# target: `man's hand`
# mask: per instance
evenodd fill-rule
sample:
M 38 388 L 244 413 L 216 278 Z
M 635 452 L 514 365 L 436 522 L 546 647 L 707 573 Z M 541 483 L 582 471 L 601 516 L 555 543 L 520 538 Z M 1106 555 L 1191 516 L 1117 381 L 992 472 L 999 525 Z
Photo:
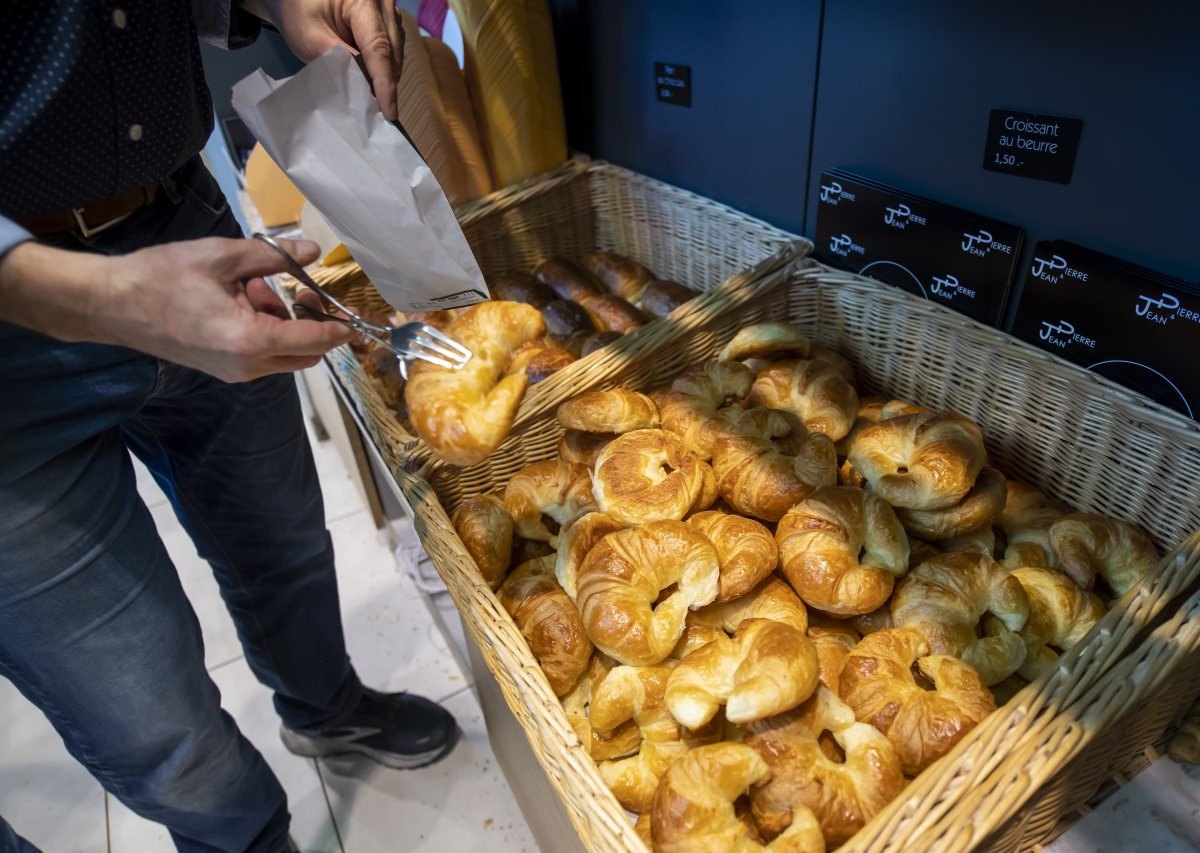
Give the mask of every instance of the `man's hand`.
M 262 241 L 218 238 L 164 244 L 115 257 L 57 249 L 30 242 L 15 247 L 0 260 L 0 319 L 67 341 L 89 341 L 121 345 L 234 382 L 314 366 L 324 353 L 351 340 L 355 332 L 339 324 L 289 319 L 283 304 L 260 277 L 284 270 L 281 258 Z M 302 265 L 316 259 L 319 247 L 308 241 L 280 241 Z
M 394 0 L 243 0 L 242 8 L 276 26 L 294 53 L 305 62 L 313 60 L 334 45 L 341 44 L 361 55 L 375 94 L 387 119 L 397 119 L 396 86 L 401 73 L 405 34 L 394 7 Z

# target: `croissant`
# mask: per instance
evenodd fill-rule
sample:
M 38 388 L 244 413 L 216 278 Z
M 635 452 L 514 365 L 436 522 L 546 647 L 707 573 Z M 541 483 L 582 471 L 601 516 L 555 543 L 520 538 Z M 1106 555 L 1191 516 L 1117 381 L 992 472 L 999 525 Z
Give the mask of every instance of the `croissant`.
M 608 444 L 597 457 L 593 482 L 593 493 L 600 510 L 628 525 L 657 520 L 679 520 L 691 512 L 705 509 L 716 500 L 716 485 L 712 470 L 707 464 L 685 450 L 681 441 L 671 433 L 655 429 L 643 429 L 625 433 Z
M 867 481 L 867 487 L 894 507 L 929 510 L 949 508 L 960 502 L 974 486 L 976 478 L 986 462 L 986 453 L 978 427 L 961 417 L 920 413 L 883 420 L 863 430 L 850 448 L 848 459 Z
M 1010 480 L 1006 483 L 1006 498 L 1003 509 L 995 522 L 1004 534 L 1006 540 L 1002 563 L 1006 568 L 1035 567 L 1057 568 L 1057 560 L 1051 545 L 1049 532 L 1051 525 L 1067 512 L 1062 504 L 1025 484 Z
M 819 616 L 812 616 L 806 634 L 816 648 L 819 666 L 819 682 L 835 696 L 840 695 L 840 672 L 849 653 L 861 639 L 860 635 L 850 623 Z
M 566 430 L 557 445 L 558 456 L 565 461 L 583 464 L 589 468 L 593 468 L 601 450 L 617 436 L 613 433 L 595 433 L 576 430 Z
M 856 721 L 854 711 L 823 686 L 814 697 L 793 712 L 749 725 L 745 744 L 757 750 L 771 769 L 770 779 L 751 788 L 751 805 L 755 823 L 768 838 L 786 831 L 796 807 L 806 807 L 816 816 L 827 844 L 832 849 L 846 842 L 906 787 L 897 751 L 888 738 L 872 726 Z M 833 760 L 826 756 L 818 739 L 824 731 L 830 733 L 845 755 L 844 762 Z
M 734 633 L 746 619 L 765 619 L 789 625 L 801 633 L 806 632 L 809 624 L 808 614 L 804 604 L 789 585 L 775 575 L 771 575 L 746 595 L 730 601 L 711 604 L 696 611 L 689 617 L 689 624 L 699 626 L 710 626 L 726 633 Z
M 508 302 L 484 302 L 467 309 L 445 329 L 449 335 L 472 351 L 473 355 L 464 367 L 456 371 L 417 360 L 409 369 L 405 395 L 410 420 L 417 432 L 433 449 L 439 457 L 453 465 L 473 465 L 485 459 L 507 436 L 528 383 L 524 372 L 503 376 L 512 351 L 523 342 L 544 335 L 545 328 L 540 314 L 531 306 Z
M 722 350 L 718 356 L 719 361 L 738 361 L 776 357 L 808 358 L 812 345 L 811 341 L 801 328 L 793 324 L 781 322 L 769 322 L 756 324 L 741 328 Z
M 1025 646 L 1018 633 L 1025 625 L 1029 616 L 1029 600 L 1021 584 L 986 555 L 958 552 L 934 557 L 912 570 L 897 586 L 891 604 L 893 621 L 898 628 L 914 628 L 925 637 L 933 654 L 950 655 L 960 658 L 972 666 L 987 684 L 996 684 L 1015 672 L 1025 661 Z M 977 626 L 985 613 L 992 613 L 1000 623 L 994 636 L 977 637 Z
M 587 313 L 593 324 L 598 330 L 613 332 L 624 335 L 645 325 L 649 318 L 632 304 L 621 297 L 613 294 L 599 294 L 581 299 L 580 304 Z
M 641 264 L 620 254 L 609 252 L 594 252 L 584 258 L 584 267 L 611 293 L 634 303 L 640 299 L 645 288 L 654 278 L 653 274 Z
M 889 603 L 870 613 L 856 616 L 845 621 L 863 636 L 882 630 L 894 627 Z M 910 568 L 915 564 L 910 560 Z
M 990 527 L 1001 511 L 1007 496 L 1006 481 L 1004 475 L 994 468 L 984 467 L 980 472 L 972 489 L 956 504 L 946 509 L 919 509 L 897 508 L 896 513 L 907 532 L 930 541 L 947 540 Z
M 624 808 L 637 812 L 648 811 L 658 781 L 671 763 L 687 751 L 687 745 L 683 743 L 678 725 L 671 717 L 664 704 L 664 692 L 671 666 L 660 665 L 645 667 L 615 666 L 593 689 L 589 714 L 591 725 L 601 732 L 614 730 L 632 720 L 638 728 L 641 739 L 638 751 L 629 757 L 599 762 L 598 766 L 601 776 Z
M 769 717 L 794 707 L 812 695 L 817 685 L 819 665 L 815 648 L 803 633 L 788 625 L 765 619 L 748 619 L 741 623 L 733 639 L 719 637 L 685 656 L 671 672 L 666 691 L 666 704 L 674 718 L 689 728 L 695 729 L 711 721 L 723 704 L 730 722 L 738 724 Z
M 578 302 L 589 296 L 602 292 L 600 285 L 593 276 L 569 260 L 558 258 L 551 258 L 538 265 L 534 270 L 535 277 L 546 285 L 562 299 Z
M 836 479 L 836 458 L 832 440 L 820 433 L 809 433 L 796 419 L 785 416 L 791 430 L 785 435 L 756 435 L 743 428 L 741 420 L 733 424 L 727 433 L 717 438 L 713 448 L 713 468 L 719 496 L 739 513 L 772 522 L 779 521 L 789 509 L 821 486 L 832 485 Z M 743 421 L 760 421 L 763 409 L 749 409 L 742 414 Z
M 755 840 L 755 833 L 737 814 L 734 803 L 753 785 L 767 780 L 771 773 L 770 767 L 754 749 L 743 744 L 724 742 L 693 749 L 673 764 L 666 772 L 654 796 L 650 820 L 653 849 L 658 853 L 694 853 L 698 851 L 737 851 L 741 853 L 764 850 L 780 853 L 824 853 L 825 845 L 820 826 L 811 812 L 802 807 L 797 809 L 786 832 L 764 847 Z
M 639 527 L 609 533 L 588 552 L 576 574 L 576 599 L 589 637 L 600 650 L 626 664 L 644 666 L 663 662 L 684 632 L 687 610 L 714 601 L 718 590 L 719 564 L 715 549 L 704 537 L 679 521 L 654 521 Z M 659 600 L 663 590 L 673 586 L 675 590 Z
M 854 388 L 838 370 L 826 361 L 801 360 L 780 362 L 759 373 L 751 389 L 748 399 L 750 404 L 789 411 L 801 419 L 808 430 L 826 434 L 834 441 L 843 438 L 854 424 L 859 406 L 858 395 Z
M 783 573 L 805 602 L 821 611 L 839 616 L 861 615 L 876 610 L 888 600 L 896 580 L 908 571 L 909 549 L 907 538 L 894 512 L 883 500 L 863 490 L 840 486 L 830 486 L 818 490 L 795 506 L 780 520 L 776 533 Z
M 895 747 L 904 773 L 914 777 L 947 752 L 996 707 L 992 694 L 974 669 L 955 658 L 930 654 L 929 644 L 919 631 L 898 628 L 882 630 L 865 637 L 848 656 L 840 677 L 842 700 L 852 708 L 858 721 L 872 725 L 885 734 Z M 913 672 L 914 663 L 934 689 L 918 684 Z
M 557 298 L 551 289 L 528 273 L 510 272 L 499 275 L 488 281 L 488 286 L 495 300 L 524 303 L 540 310 Z
M 556 578 L 564 590 L 573 601 L 577 598 L 577 576 L 579 568 L 592 548 L 610 533 L 625 529 L 628 525 L 621 524 L 603 513 L 590 511 L 563 528 L 558 538 L 555 569 Z
M 606 390 L 587 392 L 559 405 L 556 415 L 559 422 L 565 429 L 601 433 L 624 433 L 641 429 L 657 428 L 660 423 L 658 408 L 651 398 L 642 393 L 622 388 L 615 388 Z
M 523 538 L 556 544 L 558 530 L 552 531 L 545 525 L 544 516 L 561 525 L 566 525 L 595 508 L 591 490 L 591 478 L 585 466 L 560 460 L 548 460 L 528 465 L 511 478 L 504 492 L 504 504 L 513 519 L 516 530 Z
M 589 714 L 593 687 L 612 669 L 615 662 L 599 653 L 594 653 L 587 669 L 574 686 L 561 700 L 565 715 L 590 757 L 597 761 L 617 759 L 637 753 L 642 743 L 642 734 L 635 720 L 630 719 L 608 732 L 600 732 L 591 725 Z
M 504 579 L 512 560 L 514 530 L 513 519 L 499 499 L 492 495 L 481 495 L 466 500 L 455 509 L 451 520 L 468 553 L 476 563 L 485 582 L 494 590 L 498 588 Z
M 1051 544 L 1061 569 L 1083 589 L 1091 588 L 1097 574 L 1101 575 L 1117 596 L 1122 596 L 1131 589 L 1157 565 L 1159 557 L 1155 546 L 1143 532 L 1131 524 L 1090 514 L 1076 513 L 1065 516 L 1052 524 L 1049 532 Z
M 695 291 L 675 281 L 663 280 L 654 280 L 645 286 L 640 297 L 636 303 L 641 310 L 653 317 L 665 317 L 681 305 L 689 301 L 699 294 Z
M 567 694 L 588 667 L 593 648 L 586 634 L 579 612 L 554 579 L 552 557 L 546 557 L 522 565 L 513 571 L 497 591 L 500 603 L 512 617 L 539 663 L 556 695 L 561 696 Z
M 724 602 L 744 596 L 776 569 L 779 559 L 778 549 L 770 531 L 757 522 L 750 519 L 717 511 L 707 511 L 694 514 L 686 520 L 689 525 L 710 540 L 716 549 L 720 563 L 718 602 Z
M 744 397 L 749 391 L 753 381 L 753 373 L 742 364 L 710 361 L 690 369 L 676 379 L 659 401 L 663 428 L 680 436 L 689 451 L 704 459 L 710 458 L 722 423 L 716 416 L 719 409 L 729 401 Z
M 1011 574 L 1021 585 L 1027 594 L 1030 604 L 1029 619 L 1020 633 L 1026 645 L 1026 660 L 1018 671 L 1023 678 L 1031 681 L 1056 667 L 1059 652 L 1067 650 L 1079 642 L 1104 615 L 1106 611 L 1104 604 L 1096 594 L 1080 590 L 1068 576 L 1054 569 L 1034 567 L 1014 569 Z
M 988 525 L 973 532 L 938 541 L 935 548 L 943 553 L 964 552 L 982 554 L 995 559 L 998 552 L 995 530 Z M 926 543 L 922 543 L 931 548 L 935 547 Z M 915 541 L 910 538 L 910 542 Z

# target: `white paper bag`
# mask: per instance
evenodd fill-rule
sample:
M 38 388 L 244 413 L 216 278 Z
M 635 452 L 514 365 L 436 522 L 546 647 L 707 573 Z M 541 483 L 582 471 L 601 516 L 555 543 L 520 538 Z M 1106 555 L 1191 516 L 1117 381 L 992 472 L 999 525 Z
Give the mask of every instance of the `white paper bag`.
M 334 47 L 289 79 L 275 81 L 259 70 L 233 86 L 233 106 L 267 151 L 327 221 L 387 301 L 400 311 L 451 308 L 472 304 L 490 298 L 482 274 L 445 195 L 429 168 L 399 130 L 386 121 L 363 73 L 345 48 Z

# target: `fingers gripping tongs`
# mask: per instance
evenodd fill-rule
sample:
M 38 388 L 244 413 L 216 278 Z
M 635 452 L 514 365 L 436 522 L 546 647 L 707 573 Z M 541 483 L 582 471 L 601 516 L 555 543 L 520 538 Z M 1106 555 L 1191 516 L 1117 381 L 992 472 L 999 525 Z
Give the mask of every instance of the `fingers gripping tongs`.
M 472 352 L 460 343 L 432 326 L 422 323 L 406 323 L 396 327 L 385 326 L 371 321 L 359 315 L 315 282 L 291 255 L 274 239 L 263 233 L 255 233 L 253 237 L 272 247 L 287 264 L 287 272 L 315 293 L 344 316 L 322 313 L 298 302 L 294 303 L 294 311 L 310 315 L 315 319 L 338 322 L 354 329 L 367 338 L 395 353 L 400 362 L 401 374 L 407 379 L 407 362 L 417 359 L 453 370 L 461 369 L 471 360 Z

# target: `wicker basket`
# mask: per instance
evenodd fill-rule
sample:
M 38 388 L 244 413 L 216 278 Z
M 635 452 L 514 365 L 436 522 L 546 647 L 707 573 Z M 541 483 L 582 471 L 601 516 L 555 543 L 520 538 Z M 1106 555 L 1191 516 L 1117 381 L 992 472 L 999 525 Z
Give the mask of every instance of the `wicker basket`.
M 682 366 L 712 356 L 742 325 L 789 316 L 814 338 L 850 356 L 860 370 L 860 387 L 963 412 L 980 422 L 997 467 L 1085 510 L 1126 518 L 1141 524 L 1164 550 L 1181 541 L 1148 582 L 1133 590 L 1048 676 L 1030 685 L 909 786 L 905 794 L 867 825 L 843 850 L 961 849 L 988 839 L 1002 849 L 1018 849 L 1046 837 L 1062 814 L 1077 806 L 1131 754 L 1157 739 L 1175 707 L 1185 708 L 1200 676 L 1184 679 L 1142 678 L 1132 695 L 1118 683 L 1132 662 L 1187 661 L 1197 643 L 1173 643 L 1171 631 L 1195 631 L 1194 623 L 1171 612 L 1200 573 L 1200 426 L 1076 367 L 942 308 L 861 278 L 819 267 L 795 274 L 786 287 L 762 290 L 754 300 L 680 333 L 662 347 L 579 373 L 572 392 L 620 384 L 645 390 L 675 375 Z M 418 530 L 485 659 L 586 846 L 595 850 L 644 849 L 573 732 L 519 632 L 482 580 L 446 517 L 462 498 L 500 485 L 528 462 L 552 456 L 560 432 L 549 405 L 531 411 L 500 450 L 480 466 L 460 470 L 432 461 L 419 474 L 400 470 L 398 476 L 416 511 Z M 1027 784 L 1015 793 L 1001 782 L 1019 770 L 1046 787 Z M 1076 711 L 1089 721 L 1092 738 L 1086 744 L 1069 726 Z M 1112 729 L 1130 713 L 1141 715 L 1136 726 Z M 1147 640 L 1148 626 L 1167 619 Z
M 754 296 L 756 283 L 811 251 L 811 243 L 730 208 L 647 177 L 605 163 L 574 160 L 556 170 L 490 196 L 459 210 L 459 220 L 486 279 L 510 271 L 528 271 L 550 256 L 577 258 L 597 250 L 613 250 L 640 261 L 660 276 L 680 282 L 704 295 L 562 370 L 529 389 L 518 416 L 518 424 L 548 403 L 569 396 L 581 380 L 613 357 L 621 359 L 658 344 L 681 329 Z M 394 467 L 416 454 L 428 454 L 428 448 L 403 428 L 346 346 L 326 358 L 353 400 L 385 458 Z M 365 309 L 389 310 L 356 263 L 321 270 L 319 282 L 352 306 Z

